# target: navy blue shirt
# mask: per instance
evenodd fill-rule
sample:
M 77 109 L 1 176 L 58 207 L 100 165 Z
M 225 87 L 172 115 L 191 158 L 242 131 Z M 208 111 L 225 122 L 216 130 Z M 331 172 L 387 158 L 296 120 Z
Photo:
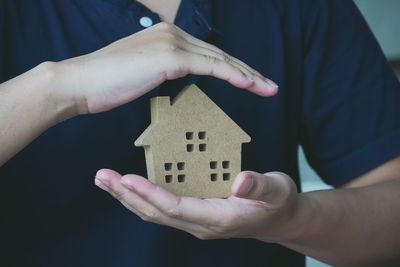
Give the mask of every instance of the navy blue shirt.
M 133 147 L 133 142 L 150 123 L 149 98 L 158 94 L 173 95 L 186 84 L 194 81 L 201 88 L 252 137 L 252 143 L 243 145 L 243 168 L 260 172 L 278 170 L 287 173 L 298 183 L 297 150 L 300 143 L 304 148 L 309 162 L 327 183 L 336 186 L 358 176 L 400 154 L 400 87 L 374 38 L 351 0 L 255 0 L 251 1 L 231 0 L 182 0 L 175 23 L 190 34 L 216 45 L 228 53 L 242 60 L 279 84 L 281 89 L 275 97 L 264 98 L 234 87 L 215 78 L 191 76 L 165 84 L 133 102 L 105 113 L 76 117 L 51 128 L 1 167 L 0 176 L 2 191 L 0 195 L 1 225 L 1 263 L 7 266 L 266 266 L 304 266 L 304 256 L 280 246 L 247 239 L 201 241 L 184 232 L 142 221 L 110 196 L 94 186 L 94 175 L 99 168 L 111 168 L 123 173 L 146 174 L 143 149 Z M 159 16 L 134 0 L 24 0 L 1 0 L 0 5 L 0 83 L 14 77 L 44 61 L 57 61 L 88 53 L 143 29 L 139 21 L 144 16 L 151 18 L 154 23 L 159 22 Z

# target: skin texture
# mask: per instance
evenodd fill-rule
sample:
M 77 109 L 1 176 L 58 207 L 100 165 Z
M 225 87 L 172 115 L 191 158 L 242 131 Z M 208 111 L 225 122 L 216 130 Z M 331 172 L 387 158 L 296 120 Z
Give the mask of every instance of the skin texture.
M 189 74 L 208 75 L 225 80 L 235 86 L 245 89 L 262 96 L 271 96 L 277 93 L 278 86 L 244 63 L 213 46 L 191 36 L 172 24 L 160 23 L 154 26 L 113 43 L 108 46 L 90 54 L 70 59 L 56 63 L 52 62 L 46 62 L 23 74 L 0 85 L 0 98 L 2 102 L 0 109 L 0 166 L 40 134 L 53 125 L 66 119 L 82 114 L 103 112 L 132 101 L 156 87 L 166 80 L 175 79 Z
M 201 239 L 232 238 L 253 238 L 266 242 L 277 243 L 336 266 L 376 266 L 382 264 L 386 266 L 397 266 L 400 262 L 400 213 L 395 211 L 400 210 L 400 157 L 398 157 L 355 179 L 351 184 L 339 189 L 302 193 L 298 194 L 295 185 L 288 175 L 277 172 L 261 174 L 249 171 L 242 172 L 236 178 L 232 187 L 232 196 L 227 199 L 200 199 L 177 196 L 137 175 L 130 174 L 122 176 L 114 171 L 102 168 L 96 175 L 95 184 L 112 195 L 131 211 L 146 221 L 169 226 L 185 231 Z
M 379 265 L 391 266 L 399 263 L 400 231 L 400 199 L 400 158 L 397 157 L 338 189 L 299 194 L 292 180 L 286 175 L 278 172 L 262 174 L 249 171 L 240 173 L 236 178 L 232 188 L 232 196 L 227 199 L 199 199 L 176 196 L 153 184 L 143 177 L 131 174 L 122 176 L 115 171 L 104 169 L 97 172 L 95 180 L 96 185 L 108 192 L 129 209 L 146 221 L 162 224 L 186 231 L 201 239 L 240 237 L 253 238 L 268 242 L 275 242 L 334 265 L 354 266 Z M 147 92 L 166 80 L 181 77 L 188 74 L 209 75 L 225 80 L 238 87 L 243 88 L 262 96 L 273 96 L 277 91 L 277 86 L 244 63 L 228 55 L 214 46 L 205 43 L 185 33 L 173 25 L 162 23 L 120 40 L 91 54 L 56 63 L 52 62 L 43 63 L 30 71 L 0 85 L 0 148 L 0 166 L 41 133 L 56 123 L 81 114 L 102 112 L 131 101 Z M 170 13 L 162 15 L 170 19 L 174 16 Z

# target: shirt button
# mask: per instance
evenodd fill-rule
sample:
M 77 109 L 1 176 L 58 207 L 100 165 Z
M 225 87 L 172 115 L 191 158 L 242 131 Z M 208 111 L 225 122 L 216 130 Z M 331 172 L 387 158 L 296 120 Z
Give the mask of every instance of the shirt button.
M 141 17 L 139 21 L 140 25 L 145 28 L 147 28 L 153 25 L 153 23 L 152 19 L 146 16 L 142 17 Z

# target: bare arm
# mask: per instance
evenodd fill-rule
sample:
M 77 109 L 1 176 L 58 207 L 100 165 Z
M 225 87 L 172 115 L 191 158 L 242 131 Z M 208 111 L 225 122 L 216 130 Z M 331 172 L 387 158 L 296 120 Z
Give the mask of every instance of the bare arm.
M 397 157 L 347 184 L 341 189 L 318 191 L 300 194 L 299 208 L 296 217 L 297 223 L 301 229 L 297 237 L 281 243 L 286 246 L 300 252 L 336 266 L 393 266 L 400 263 L 400 157 Z
M 161 23 L 113 43 L 106 47 L 87 55 L 58 62 L 46 62 L 27 72 L 15 78 L 0 85 L 0 166 L 9 159 L 41 133 L 56 123 L 80 114 L 103 112 L 138 98 L 166 80 L 182 77 L 190 73 L 200 75 L 210 75 L 227 81 L 237 87 L 246 89 L 262 96 L 271 96 L 277 92 L 277 85 L 241 61 L 228 55 L 219 49 L 193 37 L 173 25 L 165 23 Z
M 23 74 L 0 85 L 0 97 L 1 101 L 0 108 L 0 166 L 44 131 L 58 122 L 62 121 L 78 114 L 77 107 L 73 99 L 63 99 L 61 95 L 56 92 L 58 84 L 56 82 L 57 78 L 55 69 L 56 67 L 55 63 L 46 62 Z

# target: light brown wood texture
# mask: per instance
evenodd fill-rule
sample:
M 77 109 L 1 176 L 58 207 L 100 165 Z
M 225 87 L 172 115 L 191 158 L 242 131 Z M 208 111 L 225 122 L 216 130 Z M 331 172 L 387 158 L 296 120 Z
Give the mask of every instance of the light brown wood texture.
M 148 177 L 150 181 L 177 195 L 205 198 L 227 197 L 231 195 L 231 188 L 233 180 L 241 170 L 241 156 L 242 144 L 250 142 L 251 138 L 231 119 L 203 92 L 195 85 L 191 85 L 184 88 L 171 102 L 168 96 L 155 97 L 151 99 L 151 125 L 139 136 L 134 145 L 144 147 Z

